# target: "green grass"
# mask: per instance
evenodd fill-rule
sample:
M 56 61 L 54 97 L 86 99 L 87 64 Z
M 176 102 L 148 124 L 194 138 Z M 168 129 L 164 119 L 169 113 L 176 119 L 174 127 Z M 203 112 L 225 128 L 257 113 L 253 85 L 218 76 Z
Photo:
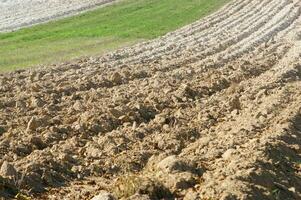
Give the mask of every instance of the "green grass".
M 216 10 L 230 0 L 125 0 L 118 3 L 79 15 L 27 28 L 14 32 L 0 34 L 0 72 L 9 71 L 41 64 L 55 63 L 82 56 L 97 55 L 116 48 L 135 43 L 138 41 L 150 39 L 157 37 L 203 17 Z

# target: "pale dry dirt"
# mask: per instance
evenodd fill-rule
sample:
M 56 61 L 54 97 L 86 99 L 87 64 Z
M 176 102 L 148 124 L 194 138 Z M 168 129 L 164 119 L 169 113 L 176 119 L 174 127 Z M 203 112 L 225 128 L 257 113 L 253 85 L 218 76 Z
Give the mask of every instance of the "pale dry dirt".
M 7 32 L 30 26 L 37 24 L 42 23 L 64 17 L 77 14 L 84 11 L 96 8 L 101 6 L 108 5 L 116 0 L 0 0 L 0 32 Z
M 16 195 L 20 189 L 21 193 L 34 199 L 183 199 L 187 200 L 206 199 L 279 199 L 284 200 L 301 199 L 301 19 L 301 6 L 298 0 L 237 0 L 210 16 L 160 38 L 116 51 L 102 56 L 83 59 L 44 68 L 18 71 L 0 75 L 0 176 L 0 194 L 5 198 Z

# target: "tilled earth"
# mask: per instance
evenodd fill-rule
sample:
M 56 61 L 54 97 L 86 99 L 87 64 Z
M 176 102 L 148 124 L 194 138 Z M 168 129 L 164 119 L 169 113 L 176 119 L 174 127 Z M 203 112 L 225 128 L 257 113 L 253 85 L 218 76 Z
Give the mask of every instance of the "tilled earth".
M 143 199 L 183 199 L 188 200 L 205 199 L 301 199 L 301 7 L 300 0 L 236 0 L 210 16 L 160 38 L 98 57 L 88 58 L 38 69 L 18 71 L 0 75 L 0 172 L 0 194 L 6 199 L 18 194 L 19 198 L 46 199 Z
M 67 16 L 76 14 L 82 11 L 88 10 L 98 6 L 104 5 L 116 1 L 114 0 L 0 0 L 0 32 L 6 32 L 48 21 Z

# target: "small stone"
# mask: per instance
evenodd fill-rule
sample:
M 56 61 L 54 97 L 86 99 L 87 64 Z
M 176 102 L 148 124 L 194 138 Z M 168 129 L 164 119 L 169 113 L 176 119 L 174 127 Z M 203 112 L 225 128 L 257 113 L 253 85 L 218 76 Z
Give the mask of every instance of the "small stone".
M 164 124 L 166 122 L 166 118 L 164 114 L 160 114 L 156 115 L 153 121 L 157 124 Z
M 13 156 L 13 160 L 16 161 L 18 159 L 18 155 L 14 154 Z
M 183 117 L 183 113 L 182 113 L 181 109 L 178 109 L 174 114 L 174 115 L 176 118 L 180 118 Z M 199 114 L 200 114 L 200 113 L 199 112 Z
M 98 195 L 93 197 L 91 200 L 115 200 L 115 197 L 111 194 L 110 193 L 105 191 L 101 191 Z
M 132 130 L 136 130 L 137 126 L 137 122 L 135 120 L 132 125 Z M 1 129 L 0 131 L 1 132 Z M 1 134 L 2 133 L 0 133 L 0 134 Z
M 258 119 L 258 120 L 261 124 L 265 123 L 266 119 L 264 116 L 260 116 Z
M 225 160 L 229 160 L 235 152 L 235 149 L 228 149 L 222 156 Z
M 129 117 L 130 116 L 124 115 L 118 118 L 121 122 L 125 123 L 126 122 L 130 122 L 131 121 Z
M 239 112 L 237 109 L 235 109 L 231 111 L 231 116 L 235 117 L 236 116 L 240 113 Z
M 73 166 L 71 169 L 72 172 L 75 173 L 79 173 L 83 171 L 83 167 L 81 166 Z
M 77 179 L 82 180 L 84 176 L 81 174 L 77 174 Z
M 76 101 L 73 106 L 73 109 L 77 111 L 81 111 L 83 108 L 83 106 L 80 101 Z
M 83 132 L 84 131 L 84 127 L 80 124 L 76 124 L 72 127 L 77 131 Z
M 163 130 L 168 131 L 170 130 L 170 128 L 168 124 L 164 124 L 162 128 Z
M 15 177 L 17 176 L 17 172 L 13 165 L 12 165 L 6 161 L 4 161 L 0 169 L 0 174 L 1 176 L 9 178 L 10 177 Z
M 295 187 L 291 187 L 287 189 L 290 190 L 288 191 L 295 193 L 296 193 L 296 188 Z

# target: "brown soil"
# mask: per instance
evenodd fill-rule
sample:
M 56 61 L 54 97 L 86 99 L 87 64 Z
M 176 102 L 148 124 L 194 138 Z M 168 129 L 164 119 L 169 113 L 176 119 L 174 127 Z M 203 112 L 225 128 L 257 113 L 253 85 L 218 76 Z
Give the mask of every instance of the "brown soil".
M 158 39 L 122 49 L 100 57 L 88 58 L 38 69 L 18 71 L 0 75 L 0 174 L 0 194 L 6 199 L 20 193 L 35 199 L 145 199 L 183 199 L 187 200 L 206 199 L 301 199 L 301 31 L 301 6 L 298 0 L 238 0 L 229 4 L 217 13 Z

